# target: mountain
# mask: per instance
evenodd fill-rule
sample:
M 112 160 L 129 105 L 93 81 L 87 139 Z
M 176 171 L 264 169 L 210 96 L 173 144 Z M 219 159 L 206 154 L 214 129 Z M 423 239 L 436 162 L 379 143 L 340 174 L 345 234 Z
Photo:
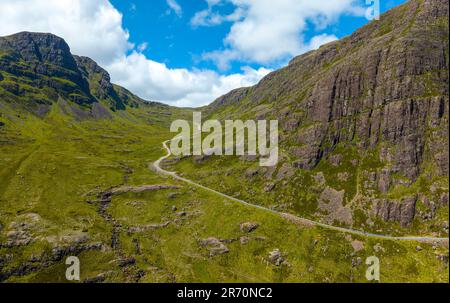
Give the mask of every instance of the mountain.
M 0 84 L 3 100 L 14 102 L 20 98 L 20 106 L 24 106 L 38 114 L 44 114 L 49 110 L 50 106 L 60 99 L 67 101 L 74 113 L 85 114 L 89 112 L 90 117 L 110 117 L 112 112 L 119 110 L 124 110 L 128 107 L 135 107 L 152 105 L 160 108 L 168 106 L 142 100 L 123 88 L 112 84 L 108 73 L 90 58 L 72 55 L 69 47 L 63 39 L 51 34 L 22 32 L 8 37 L 0 37 Z
M 207 117 L 222 119 L 280 119 L 280 162 L 276 168 L 261 168 L 253 157 L 171 157 L 162 163 L 166 168 L 207 187 L 266 208 L 256 208 L 198 186 L 159 173 L 150 165 L 167 154 L 162 144 L 174 136 L 169 131 L 170 123 L 177 119 L 192 119 L 192 111 L 143 100 L 126 89 L 112 83 L 107 72 L 90 58 L 73 55 L 65 40 L 51 34 L 25 32 L 0 38 L 0 282 L 66 282 L 66 257 L 75 256 L 80 260 L 81 282 L 367 282 L 365 258 L 376 255 L 382 261 L 381 278 L 382 282 L 448 282 L 448 241 L 432 240 L 448 235 L 448 1 L 413 1 L 390 11 L 350 36 L 293 59 L 288 66 L 269 75 L 254 87 L 238 89 L 220 98 L 202 110 Z M 356 231 L 365 231 L 387 236 L 423 236 L 421 242 L 366 235 Z M 330 229 L 302 218 L 333 225 Z M 351 228 L 356 232 L 342 231 L 338 226 Z
M 192 173 L 191 177 L 211 186 L 238 195 L 245 200 L 287 210 L 293 213 L 320 219 L 324 222 L 356 227 L 373 231 L 384 229 L 401 234 L 427 232 L 448 235 L 448 221 L 449 123 L 448 70 L 449 60 L 448 1 L 412 0 L 383 14 L 379 21 L 373 21 L 349 36 L 292 59 L 288 66 L 270 74 L 254 87 L 236 89 L 213 102 L 206 110 L 211 118 L 228 119 L 278 119 L 280 124 L 280 163 L 274 169 L 258 168 L 255 162 L 238 161 L 230 171 L 223 169 L 221 175 L 214 178 L 219 168 L 226 164 L 221 160 L 191 161 Z M 210 172 L 212 179 L 204 178 Z

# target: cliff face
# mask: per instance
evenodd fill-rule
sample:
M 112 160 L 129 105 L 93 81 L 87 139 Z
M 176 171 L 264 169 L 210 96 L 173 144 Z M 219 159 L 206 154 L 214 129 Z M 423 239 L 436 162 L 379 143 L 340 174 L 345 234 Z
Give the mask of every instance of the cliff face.
M 237 90 L 216 100 L 209 109 L 214 115 L 225 118 L 232 114 L 253 118 L 278 118 L 282 127 L 281 144 L 285 151 L 284 158 L 292 167 L 302 170 L 313 170 L 324 160 L 338 159 L 337 164 L 350 155 L 349 150 L 356 150 L 361 158 L 373 159 L 374 163 L 371 169 L 361 174 L 361 190 L 367 196 L 381 196 L 397 185 L 411 186 L 425 172 L 435 176 L 447 177 L 449 164 L 448 151 L 448 113 L 449 109 L 448 80 L 449 51 L 448 46 L 448 0 L 413 0 L 382 15 L 380 21 L 373 21 L 350 36 L 293 59 L 288 66 L 269 75 L 254 87 Z M 378 213 L 383 213 L 382 203 L 378 203 Z M 349 167 L 347 172 L 351 173 L 355 168 Z M 411 212 L 406 205 L 405 213 Z M 412 219 L 397 220 L 411 222 Z M 386 212 L 380 217 L 386 217 Z
M 76 62 L 70 51 L 69 47 L 64 40 L 56 36 L 49 34 L 42 34 L 23 32 L 15 35 L 0 38 L 0 48 L 2 56 L 0 58 L 0 69 L 10 75 L 8 78 L 0 83 L 2 88 L 16 96 L 21 96 L 26 97 L 32 94 L 39 95 L 39 93 L 32 88 L 40 89 L 49 88 L 53 88 L 54 96 L 45 93 L 46 97 L 41 98 L 41 103 L 49 103 L 56 95 L 60 95 L 79 104 L 89 104 L 95 102 L 89 90 L 89 84 L 79 70 Z
M 84 111 L 91 111 L 92 116 L 101 117 L 109 117 L 108 111 L 124 110 L 127 105 L 136 107 L 145 103 L 133 94 L 111 83 L 109 74 L 94 61 L 90 58 L 71 55 L 69 46 L 63 39 L 51 34 L 22 32 L 14 35 L 0 38 L 0 87 L 3 101 L 17 102 L 20 98 L 19 105 L 24 105 L 38 113 L 46 112 L 45 108 L 56 102 L 61 98 L 76 105 L 81 106 Z M 71 107 L 76 112 L 86 117 L 77 107 Z

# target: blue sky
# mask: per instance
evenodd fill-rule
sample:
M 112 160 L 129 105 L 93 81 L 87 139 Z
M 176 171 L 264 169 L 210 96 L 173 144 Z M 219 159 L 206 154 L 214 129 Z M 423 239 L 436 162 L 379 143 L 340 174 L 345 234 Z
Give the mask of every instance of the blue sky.
M 224 48 L 224 40 L 232 25 L 231 21 L 214 26 L 193 26 L 190 21 L 196 13 L 207 8 L 207 1 L 197 0 L 176 0 L 183 12 L 179 15 L 169 7 L 166 0 L 135 0 L 131 2 L 124 0 L 111 0 L 112 4 L 123 14 L 124 27 L 130 31 L 130 40 L 138 44 L 147 43 L 149 47 L 144 51 L 145 55 L 157 61 L 166 63 L 171 68 L 205 68 L 212 69 L 225 74 L 239 72 L 242 66 L 251 66 L 255 68 L 262 66 L 270 68 L 280 68 L 280 62 L 270 62 L 266 64 L 261 64 L 250 62 L 233 62 L 231 68 L 224 71 L 217 68 L 213 62 L 202 59 L 202 54 Z M 350 34 L 368 22 L 364 16 L 351 16 L 343 15 L 336 22 L 322 29 L 316 29 L 312 23 L 306 32 L 306 40 L 320 33 L 331 33 L 340 38 Z M 405 0 L 381 0 L 380 7 L 381 13 L 406 1 Z M 223 14 L 230 14 L 234 8 L 232 4 L 227 3 L 217 7 L 217 11 Z M 361 6 L 365 7 L 365 1 L 360 1 Z
M 217 98 L 235 88 L 253 85 L 270 72 L 284 66 L 293 57 L 350 34 L 368 22 L 366 11 L 378 1 L 381 13 L 407 0 L 371 0 L 341 0 L 132 0 L 0 0 L 0 6 L 0 36 L 13 34 L 22 31 L 49 32 L 64 38 L 74 54 L 91 57 L 110 73 L 112 81 L 127 88 L 143 99 L 163 102 L 171 105 L 195 107 L 209 104 Z

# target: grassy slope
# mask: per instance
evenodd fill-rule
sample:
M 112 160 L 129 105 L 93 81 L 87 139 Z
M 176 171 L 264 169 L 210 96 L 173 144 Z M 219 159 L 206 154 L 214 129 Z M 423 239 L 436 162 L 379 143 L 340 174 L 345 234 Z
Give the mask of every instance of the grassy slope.
M 276 282 L 365 281 L 365 265 L 352 267 L 352 260 L 373 255 L 380 257 L 382 281 L 448 281 L 448 267 L 435 256 L 446 252 L 440 248 L 434 251 L 430 245 L 422 245 L 423 251 L 417 252 L 415 243 L 396 243 L 389 241 L 364 241 L 364 250 L 355 252 L 345 235 L 316 228 L 295 225 L 268 213 L 248 208 L 181 184 L 179 190 L 163 190 L 137 194 L 129 193 L 114 197 L 107 211 L 121 226 L 118 230 L 119 245 L 113 250 L 110 246 L 114 227 L 98 213 L 98 204 L 87 203 L 98 192 L 117 185 L 172 184 L 176 182 L 156 174 L 148 169 L 148 164 L 165 154 L 160 143 L 171 136 L 162 122 L 150 126 L 135 116 L 143 116 L 142 109 L 129 110 L 132 114 L 116 114 L 112 120 L 93 120 L 77 121 L 61 112 L 56 104 L 45 119 L 22 113 L 19 120 L 16 113 L 3 103 L 1 110 L 6 126 L 1 127 L 0 160 L 0 243 L 5 243 L 7 234 L 12 222 L 22 222 L 31 212 L 41 217 L 29 230 L 34 240 L 29 245 L 10 248 L 0 248 L 0 273 L 19 268 L 25 261 L 35 259 L 51 260 L 45 264 L 39 261 L 28 263 L 39 268 L 22 275 L 13 275 L 6 280 L 12 282 L 38 281 L 42 282 L 55 281 L 64 282 L 65 267 L 63 259 L 51 259 L 53 247 L 71 247 L 70 236 L 82 232 L 89 234 L 88 244 L 101 242 L 105 244 L 102 250 L 87 250 L 74 253 L 80 257 L 82 279 L 92 278 L 103 272 L 106 281 L 177 282 L 210 282 L 233 281 L 251 282 L 272 281 Z M 242 244 L 238 241 L 228 244 L 230 253 L 210 258 L 207 250 L 198 244 L 199 239 L 210 237 L 222 239 L 238 238 L 243 235 L 239 228 L 239 222 L 256 221 L 262 225 L 250 236 L 263 236 L 265 240 Z M 139 233 L 127 233 L 128 227 L 156 224 L 179 219 L 165 228 Z M 279 248 L 290 265 L 274 266 L 267 262 L 268 253 Z M 189 214 L 185 217 L 177 217 L 171 209 L 173 205 Z M 134 265 L 120 266 L 120 261 L 130 257 L 137 259 Z M 374 247 L 378 243 L 385 249 L 374 253 Z M 155 113 L 153 121 L 165 116 Z M 168 197 L 174 192 L 179 194 L 174 198 Z M 128 202 L 142 202 L 134 206 Z
M 282 175 L 282 162 L 274 169 L 269 178 L 266 174 L 273 169 L 259 167 L 258 162 L 250 159 L 233 157 L 212 157 L 199 161 L 190 157 L 181 159 L 171 158 L 176 161 L 167 165 L 168 170 L 181 172 L 184 176 L 201 184 L 228 194 L 235 197 L 252 203 L 274 208 L 307 218 L 325 221 L 325 215 L 320 212 L 317 201 L 326 185 L 338 191 L 345 190 L 344 205 L 349 205 L 354 211 L 354 222 L 352 227 L 374 233 L 383 233 L 393 235 L 432 235 L 442 237 L 448 236 L 441 227 L 443 221 L 448 220 L 448 206 L 440 207 L 432 220 L 424 221 L 417 216 L 411 226 L 403 228 L 398 223 L 386 222 L 372 217 L 373 224 L 369 226 L 367 213 L 371 209 L 361 209 L 362 205 L 357 202 L 362 198 L 357 186 L 363 182 L 360 172 L 371 171 L 375 167 L 371 157 L 363 158 L 357 167 L 352 167 L 350 161 L 359 157 L 355 155 L 344 160 L 342 165 L 335 167 L 327 160 L 323 160 L 314 170 L 291 170 L 292 175 Z M 425 172 L 417 181 L 410 186 L 396 186 L 383 196 L 392 198 L 396 195 L 404 196 L 413 193 L 427 193 L 432 185 L 439 185 L 437 195 L 448 190 L 448 178 L 442 177 L 435 177 L 430 179 Z M 315 179 L 318 174 L 323 174 L 326 184 L 322 184 Z M 340 173 L 348 173 L 346 181 L 338 178 Z M 426 207 L 420 200 L 417 207 L 426 211 Z M 272 191 L 266 192 L 265 187 L 269 185 L 275 185 Z M 331 224 L 345 226 L 345 224 L 336 221 Z M 257 172 L 253 176 L 252 172 Z
M 436 215 L 431 220 L 424 220 L 420 214 L 429 212 L 428 208 L 420 199 L 417 203 L 417 215 L 412 225 L 407 228 L 402 228 L 399 223 L 391 222 L 387 223 L 369 216 L 370 198 L 388 199 L 400 202 L 403 198 L 417 194 L 425 195 L 432 201 L 439 201 L 441 194 L 449 191 L 448 176 L 437 175 L 438 170 L 429 153 L 431 143 L 427 143 L 424 163 L 421 167 L 422 173 L 411 185 L 403 185 L 396 180 L 407 180 L 400 174 L 393 174 L 391 183 L 400 183 L 392 187 L 385 193 L 380 191 L 374 181 L 373 188 L 364 188 L 365 182 L 370 182 L 369 175 L 389 165 L 380 161 L 379 151 L 387 143 L 381 142 L 373 149 L 363 150 L 359 148 L 361 141 L 357 138 L 350 142 L 343 142 L 333 147 L 333 154 L 342 156 L 341 164 L 335 167 L 328 157 L 323 158 L 313 170 L 295 169 L 291 164 L 299 158 L 291 154 L 292 147 L 298 147 L 298 135 L 314 124 L 300 120 L 300 126 L 293 132 L 283 129 L 284 120 L 278 116 L 282 111 L 302 117 L 302 112 L 309 106 L 304 102 L 319 77 L 334 67 L 339 67 L 342 62 L 355 58 L 354 54 L 345 53 L 330 65 L 326 64 L 313 70 L 307 69 L 296 70 L 288 67 L 277 71 L 279 82 L 266 84 L 260 84 L 250 90 L 247 96 L 237 102 L 239 96 L 231 94 L 224 104 L 210 106 L 208 119 L 224 120 L 229 119 L 253 120 L 261 115 L 267 119 L 278 119 L 280 123 L 280 162 L 270 178 L 265 176 L 266 170 L 259 168 L 257 161 L 246 161 L 236 158 L 213 157 L 199 162 L 187 157 L 174 165 L 170 169 L 181 171 L 189 178 L 202 184 L 253 203 L 280 208 L 300 216 L 326 221 L 325 214 L 318 208 L 317 201 L 325 186 L 329 186 L 338 191 L 345 191 L 343 204 L 353 209 L 353 227 L 363 230 L 395 235 L 431 235 L 443 237 L 449 236 L 443 227 L 448 220 L 449 207 L 446 205 L 438 209 Z M 384 15 L 381 22 L 372 22 L 365 28 L 372 32 L 373 39 L 387 35 L 392 39 L 383 48 L 408 35 L 415 35 L 419 32 L 414 23 L 415 19 L 401 32 L 399 25 L 394 33 L 390 23 L 401 20 L 407 4 L 397 8 L 388 15 Z M 417 77 L 414 81 L 425 84 L 428 88 L 422 97 L 438 96 L 447 91 L 445 82 L 432 80 L 433 76 L 428 73 Z M 447 18 L 442 18 L 429 25 L 430 32 L 443 33 L 448 26 Z M 448 123 L 428 128 L 425 140 L 442 133 L 447 134 Z M 284 83 L 296 78 L 299 82 L 288 89 L 280 89 Z M 319 184 L 315 179 L 318 173 L 324 174 L 326 185 Z M 290 167 L 288 176 L 279 175 L 283 165 Z M 263 188 L 268 184 L 276 184 L 272 191 L 266 192 Z M 352 46 L 349 51 L 357 53 L 364 45 L 356 47 Z M 254 177 L 246 176 L 246 171 L 259 171 Z M 268 100 L 273 90 L 281 95 Z M 338 48 L 345 44 L 346 38 L 338 43 Z M 327 45 L 322 50 L 333 49 L 333 45 Z M 253 91 L 258 91 L 258 97 L 252 97 Z M 354 159 L 359 162 L 356 166 L 351 163 Z M 346 173 L 346 178 L 339 178 L 342 173 Z M 442 119 L 448 122 L 448 113 Z M 448 73 L 447 69 L 435 72 Z M 448 40 L 448 36 L 443 35 L 442 39 Z M 443 136 L 441 140 L 449 140 Z M 295 59 L 301 63 L 301 58 Z M 448 48 L 446 55 L 448 62 Z M 343 223 L 333 222 L 338 225 Z

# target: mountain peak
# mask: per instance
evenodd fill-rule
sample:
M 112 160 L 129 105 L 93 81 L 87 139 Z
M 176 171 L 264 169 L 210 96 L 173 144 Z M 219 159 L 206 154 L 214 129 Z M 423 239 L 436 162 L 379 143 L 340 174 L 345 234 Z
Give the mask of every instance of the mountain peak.
M 73 70 L 77 68 L 76 62 L 75 61 L 71 54 L 69 45 L 65 41 L 65 40 L 53 34 L 47 33 L 21 32 L 0 39 L 0 47 L 19 55 L 25 62 L 33 62 L 50 63 L 65 68 Z
M 113 111 L 125 109 L 127 100 L 136 106 L 144 101 L 129 93 L 122 94 L 122 98 L 118 95 L 107 71 L 101 67 L 91 58 L 72 55 L 69 46 L 64 39 L 53 34 L 47 33 L 21 32 L 16 34 L 0 38 L 0 88 L 9 93 L 12 99 L 22 98 L 23 103 L 34 108 L 39 104 L 47 106 L 55 102 L 60 98 L 84 106 L 89 109 L 96 102 L 95 108 L 101 103 Z

